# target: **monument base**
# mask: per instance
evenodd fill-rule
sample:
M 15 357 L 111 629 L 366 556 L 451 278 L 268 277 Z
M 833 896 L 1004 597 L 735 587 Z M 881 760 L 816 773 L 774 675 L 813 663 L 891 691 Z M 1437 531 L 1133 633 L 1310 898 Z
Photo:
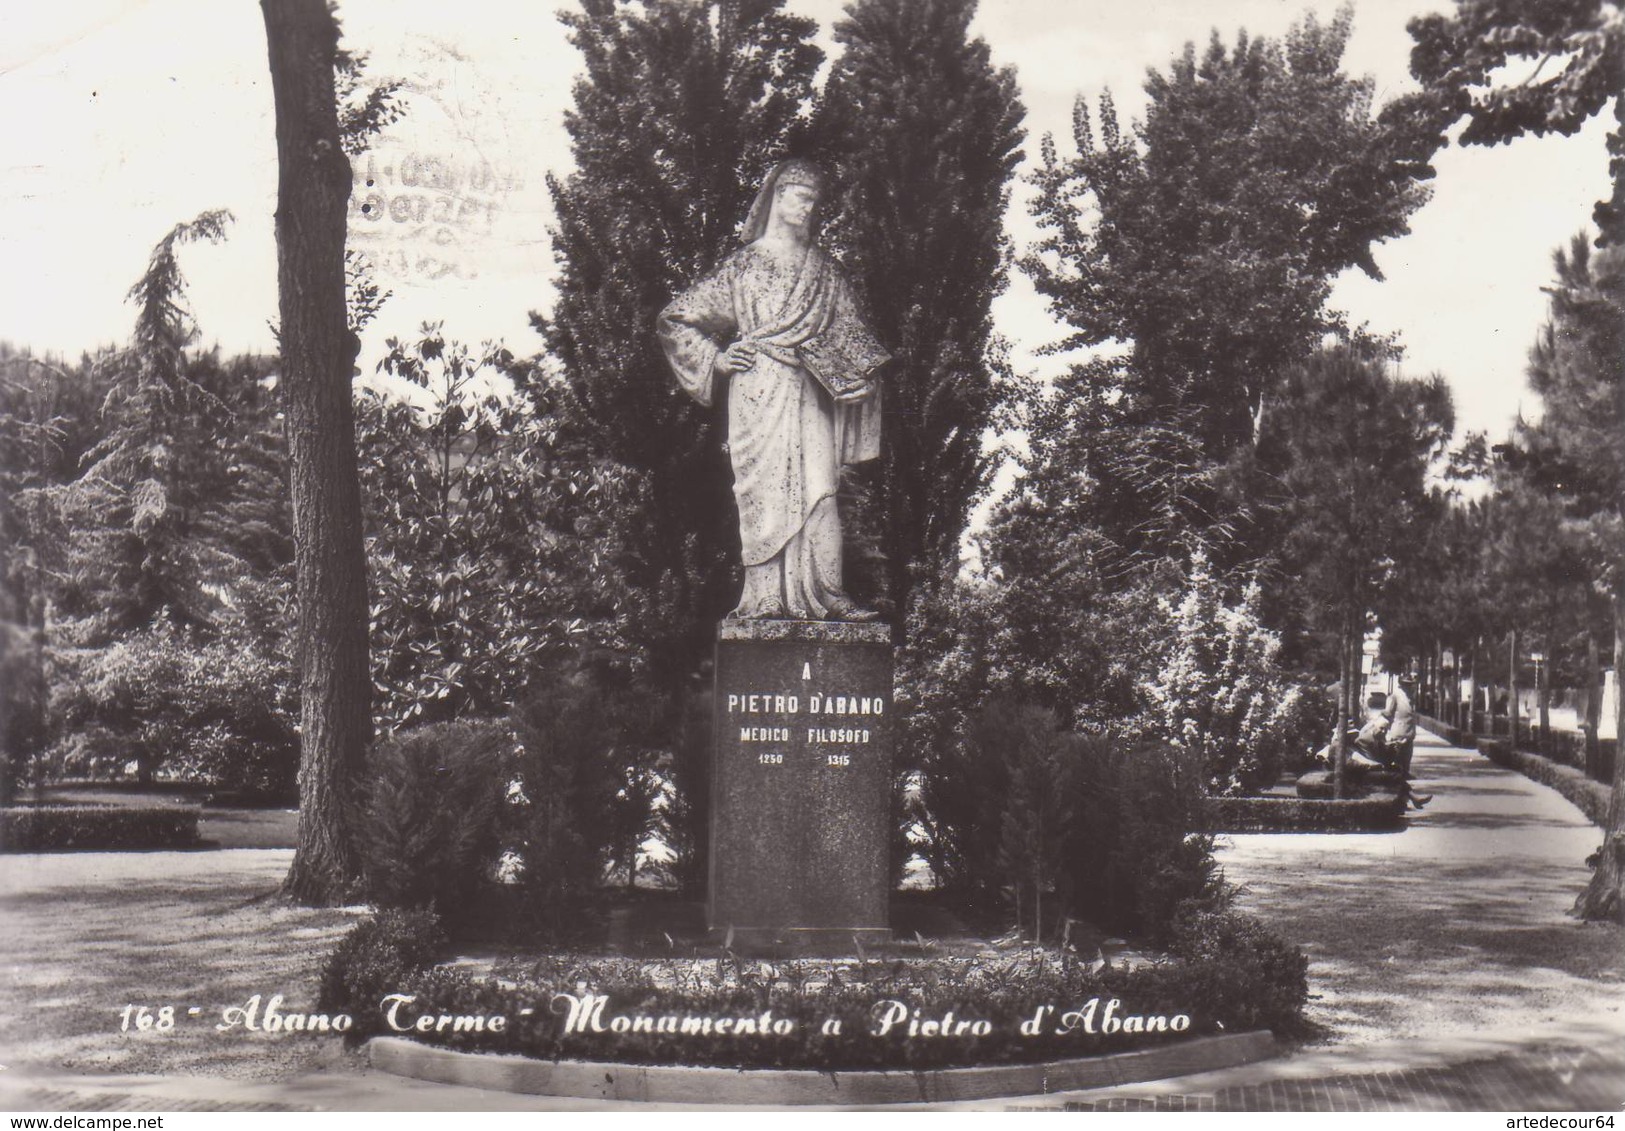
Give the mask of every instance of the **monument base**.
M 726 621 L 719 627 L 716 656 L 716 740 L 713 764 L 708 928 L 717 942 L 732 928 L 735 946 L 852 950 L 854 934 L 866 945 L 889 938 L 893 657 L 887 625 L 813 621 Z
M 783 953 L 808 956 L 846 956 L 856 954 L 858 944 L 867 949 L 876 949 L 892 941 L 893 933 L 889 928 L 865 927 L 815 927 L 783 928 L 739 927 L 735 926 L 729 943 L 729 929 L 709 929 L 707 943 L 714 946 L 728 945 L 738 952 L 755 955 L 775 955 Z

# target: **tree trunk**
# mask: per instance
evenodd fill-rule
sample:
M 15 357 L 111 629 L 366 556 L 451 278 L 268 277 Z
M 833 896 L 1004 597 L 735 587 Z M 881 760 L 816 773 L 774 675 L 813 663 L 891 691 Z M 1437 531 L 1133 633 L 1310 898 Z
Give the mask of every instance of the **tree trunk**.
M 1433 716 L 1449 723 L 1456 695 L 1450 681 L 1445 678 L 1445 639 L 1441 637 L 1433 637 Z
M 1613 784 L 1604 838 L 1596 857 L 1596 865 L 1589 885 L 1577 900 L 1574 912 L 1584 919 L 1625 922 L 1625 774 L 1621 770 L 1625 760 L 1616 755 Z M 1614 660 L 1616 676 L 1616 735 L 1625 739 L 1625 695 L 1619 687 L 1621 674 L 1625 672 L 1625 577 L 1617 572 L 1614 594 L 1615 637 Z
M 1467 720 L 1463 730 L 1469 733 L 1477 732 L 1475 713 L 1477 708 L 1477 698 L 1480 690 L 1477 678 L 1477 654 L 1479 642 L 1476 637 L 1469 655 L 1469 699 L 1467 711 Z
M 350 791 L 372 735 L 366 578 L 351 396 L 351 372 L 358 346 L 346 323 L 344 256 L 351 170 L 340 143 L 333 86 L 337 27 L 323 0 L 262 0 L 274 100 L 279 178 L 276 223 L 280 309 L 281 380 L 288 438 L 298 611 L 296 659 L 301 679 L 301 754 L 298 847 L 283 890 L 305 903 L 336 903 L 349 897 L 359 868 L 348 825 Z
M 1595 778 L 1599 776 L 1600 754 L 1600 727 L 1601 703 L 1605 686 L 1604 677 L 1595 631 L 1587 633 L 1587 696 L 1583 727 L 1585 738 L 1585 762 L 1587 775 Z
M 1340 667 L 1339 691 L 1332 748 L 1334 798 L 1344 797 L 1348 749 L 1347 730 L 1359 694 L 1354 685 L 1358 672 L 1358 663 L 1351 664 L 1352 648 L 1350 642 L 1350 617 L 1345 613 L 1339 645 Z
M 1550 723 L 1549 713 L 1550 707 L 1550 670 L 1552 655 L 1548 649 L 1542 662 L 1537 665 L 1538 736 L 1538 750 L 1543 756 L 1551 757 Z
M 1518 701 L 1519 689 L 1517 673 L 1517 632 L 1514 628 L 1509 636 L 1508 660 L 1509 684 L 1509 736 L 1512 750 L 1517 750 L 1519 738 L 1518 729 L 1519 705 Z

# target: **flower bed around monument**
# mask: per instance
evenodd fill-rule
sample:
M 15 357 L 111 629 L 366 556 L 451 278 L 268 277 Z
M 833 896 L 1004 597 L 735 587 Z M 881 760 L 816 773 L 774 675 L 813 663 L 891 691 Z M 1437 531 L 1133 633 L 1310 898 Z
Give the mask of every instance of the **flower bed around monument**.
M 766 962 L 732 956 L 650 959 L 557 956 L 499 978 L 431 963 L 438 930 L 427 913 L 389 912 L 358 926 L 329 958 L 317 1007 L 330 1017 L 345 1016 L 352 1039 L 382 1034 L 406 1036 L 453 1049 L 564 1059 L 631 1063 L 822 1069 L 924 1069 L 962 1065 L 1038 1062 L 1132 1050 L 1203 1035 L 1266 1028 L 1289 1034 L 1299 1027 L 1307 990 L 1304 957 L 1247 916 L 1223 910 L 1187 915 L 1167 956 L 1108 967 L 1044 947 L 956 956 Z

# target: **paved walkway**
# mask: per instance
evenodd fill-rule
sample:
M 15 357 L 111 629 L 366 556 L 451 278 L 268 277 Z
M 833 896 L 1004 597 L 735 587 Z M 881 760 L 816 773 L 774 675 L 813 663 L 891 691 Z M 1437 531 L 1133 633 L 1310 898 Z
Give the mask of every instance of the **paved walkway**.
M 1599 844 L 1600 832 L 1556 793 L 1429 736 L 1422 736 L 1413 769 L 1435 801 L 1398 833 L 1359 835 L 1238 835 L 1225 838 L 1220 855 L 1229 880 L 1242 886 L 1242 904 L 1303 945 L 1310 957 L 1311 1017 L 1325 1039 L 1274 1061 L 1197 1076 L 1115 1088 L 954 1106 L 1137 1110 L 1433 1110 L 1620 1111 L 1625 1100 L 1625 934 L 1617 927 L 1579 924 L 1566 912 L 1588 875 L 1582 860 Z M 0 1106 L 28 1110 L 515 1110 L 604 1108 L 628 1105 L 513 1095 L 410 1081 L 368 1072 L 335 1070 L 270 1081 L 177 1076 L 66 1076 L 22 1078 L 0 1071 Z

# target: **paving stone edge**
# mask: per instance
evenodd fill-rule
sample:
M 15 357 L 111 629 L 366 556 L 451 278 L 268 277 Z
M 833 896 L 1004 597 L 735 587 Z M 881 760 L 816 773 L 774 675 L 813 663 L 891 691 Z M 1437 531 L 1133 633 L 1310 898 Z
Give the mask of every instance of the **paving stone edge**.
M 369 1064 L 379 1071 L 427 1081 L 524 1094 L 657 1103 L 810 1105 L 815 1104 L 857 1105 L 957 1101 L 1036 1095 L 1157 1080 L 1249 1064 L 1279 1055 L 1275 1038 L 1268 1030 L 1191 1039 L 1177 1044 L 1098 1057 L 1033 1064 L 950 1068 L 922 1071 L 865 1071 L 834 1073 L 811 1070 L 751 1069 L 540 1060 L 520 1056 L 459 1052 L 396 1037 L 375 1037 L 365 1045 Z

